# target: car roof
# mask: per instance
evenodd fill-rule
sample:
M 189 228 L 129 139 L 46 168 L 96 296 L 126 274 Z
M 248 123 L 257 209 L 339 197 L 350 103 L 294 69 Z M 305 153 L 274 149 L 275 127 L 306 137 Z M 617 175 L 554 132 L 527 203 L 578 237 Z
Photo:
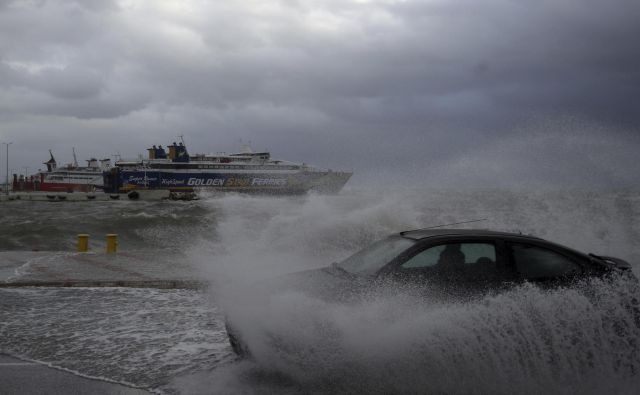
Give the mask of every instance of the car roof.
M 502 237 L 515 237 L 520 238 L 533 239 L 542 241 L 543 239 L 534 236 L 524 235 L 517 233 L 502 232 L 483 229 L 456 229 L 434 228 L 420 229 L 400 232 L 402 237 L 418 240 L 434 237 L 449 236 L 457 236 L 468 237 L 479 236 Z

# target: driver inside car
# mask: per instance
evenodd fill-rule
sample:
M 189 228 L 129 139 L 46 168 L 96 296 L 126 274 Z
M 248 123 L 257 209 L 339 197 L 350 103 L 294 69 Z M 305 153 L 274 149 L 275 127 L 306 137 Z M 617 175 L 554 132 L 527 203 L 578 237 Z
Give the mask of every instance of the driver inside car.
M 461 250 L 461 244 L 447 244 L 444 250 L 440 254 L 437 264 L 438 267 L 446 270 L 449 269 L 459 269 L 464 267 L 465 261 L 465 254 Z

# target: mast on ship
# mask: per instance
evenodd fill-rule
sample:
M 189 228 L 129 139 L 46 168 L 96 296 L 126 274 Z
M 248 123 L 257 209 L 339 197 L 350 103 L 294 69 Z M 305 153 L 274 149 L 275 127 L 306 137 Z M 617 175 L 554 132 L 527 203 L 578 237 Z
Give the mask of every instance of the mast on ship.
M 74 161 L 73 164 L 74 168 L 77 168 L 78 166 L 77 158 L 76 155 L 75 151 L 75 147 L 72 147 L 72 152 Z

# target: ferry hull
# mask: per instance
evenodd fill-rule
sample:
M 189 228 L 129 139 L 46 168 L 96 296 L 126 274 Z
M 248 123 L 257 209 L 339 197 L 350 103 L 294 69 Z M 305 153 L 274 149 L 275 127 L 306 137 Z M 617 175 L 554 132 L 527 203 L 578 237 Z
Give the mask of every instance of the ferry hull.
M 85 183 L 59 182 L 53 182 L 47 181 L 43 173 L 40 177 L 33 177 L 28 178 L 24 177 L 18 178 L 15 174 L 12 186 L 12 190 L 15 192 L 54 192 L 58 193 L 65 192 L 93 192 L 97 189 L 101 188 L 102 183 L 102 179 L 97 179 L 95 184 Z
M 191 191 L 203 189 L 212 191 L 250 193 L 275 194 L 302 194 L 312 191 L 323 193 L 338 193 L 353 173 L 345 172 L 299 172 L 283 174 L 265 173 L 237 173 L 203 172 L 194 173 L 162 171 L 116 170 L 105 174 L 104 187 L 106 192 L 113 193 L 126 192 L 138 189 L 164 189 L 177 192 L 182 191 Z
M 56 183 L 39 183 L 39 191 L 46 192 L 92 192 L 96 190 L 96 188 L 94 185 L 86 184 L 57 183 Z

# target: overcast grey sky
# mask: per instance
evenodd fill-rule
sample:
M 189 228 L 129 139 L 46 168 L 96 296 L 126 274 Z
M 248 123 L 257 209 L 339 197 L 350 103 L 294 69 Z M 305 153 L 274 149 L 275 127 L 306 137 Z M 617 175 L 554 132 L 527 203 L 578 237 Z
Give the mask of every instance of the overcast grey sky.
M 166 145 L 183 133 L 191 153 L 239 150 L 240 140 L 251 141 L 254 149 L 269 149 L 278 158 L 309 162 L 318 166 L 355 170 L 354 182 L 404 183 L 497 186 L 545 184 L 602 187 L 636 186 L 640 177 L 640 43 L 640 0 L 548 0 L 531 1 L 503 0 L 292 0 L 270 1 L 234 0 L 216 1 L 0 0 L 0 141 L 12 141 L 10 169 L 39 168 L 52 148 L 59 162 L 71 162 L 71 147 L 75 146 L 80 159 L 109 156 L 117 152 L 132 158 L 152 144 Z M 4 180 L 4 147 L 0 153 L 0 170 Z

